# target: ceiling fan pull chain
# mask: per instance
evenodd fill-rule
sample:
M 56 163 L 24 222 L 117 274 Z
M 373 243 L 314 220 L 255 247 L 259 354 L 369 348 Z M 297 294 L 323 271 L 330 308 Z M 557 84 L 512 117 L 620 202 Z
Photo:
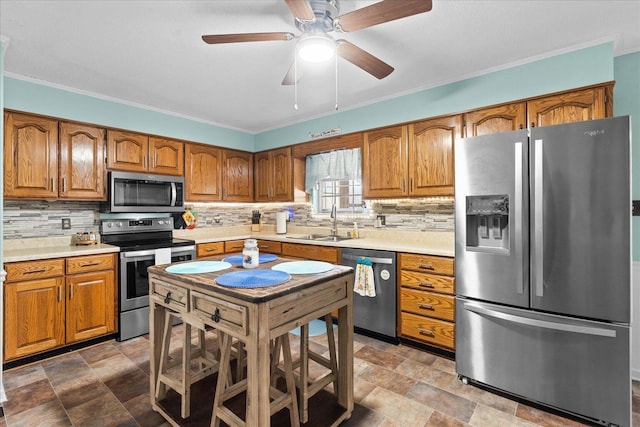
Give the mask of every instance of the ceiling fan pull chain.
M 337 112 L 338 108 L 338 62 L 337 58 L 338 56 L 336 53 L 334 56 L 334 60 L 335 80 L 335 109 Z
M 298 105 L 297 100 L 298 102 L 297 89 L 297 83 L 298 79 L 297 72 L 297 62 L 298 52 L 298 48 L 297 45 L 295 49 L 294 62 L 294 110 L 298 110 Z

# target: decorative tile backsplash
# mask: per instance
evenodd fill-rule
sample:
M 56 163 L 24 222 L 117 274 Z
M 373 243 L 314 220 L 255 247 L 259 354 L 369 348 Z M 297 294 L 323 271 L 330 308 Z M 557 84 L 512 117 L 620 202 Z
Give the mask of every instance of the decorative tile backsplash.
M 64 236 L 70 236 L 78 232 L 98 231 L 101 217 L 107 215 L 99 213 L 99 202 L 39 201 L 7 201 L 4 204 L 3 224 L 4 228 L 4 239 L 34 238 Z M 454 211 L 453 198 L 440 197 L 436 198 L 385 200 L 376 200 L 368 201 L 368 213 L 360 215 L 338 215 L 338 223 L 340 227 L 349 226 L 356 222 L 360 228 L 372 228 L 376 226 L 376 215 L 384 215 L 386 222 L 385 228 L 406 231 L 433 231 L 454 232 Z M 276 224 L 276 213 L 285 209 L 292 213 L 290 221 L 292 225 L 330 227 L 332 219 L 327 215 L 314 215 L 310 203 L 215 203 L 199 204 L 187 204 L 198 217 L 197 227 L 213 227 L 251 224 L 252 210 L 260 210 L 262 224 Z M 62 218 L 70 218 L 71 229 L 62 230 Z

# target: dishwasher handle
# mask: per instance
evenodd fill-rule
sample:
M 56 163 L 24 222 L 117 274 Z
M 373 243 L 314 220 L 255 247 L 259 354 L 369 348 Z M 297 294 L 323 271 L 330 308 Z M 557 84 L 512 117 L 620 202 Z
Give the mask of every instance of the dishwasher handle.
M 393 260 L 394 259 L 390 258 L 368 257 L 355 255 L 343 254 L 342 257 L 343 259 L 356 261 L 360 258 L 365 257 L 363 258 L 368 258 L 374 264 L 389 264 L 389 265 L 393 264 Z

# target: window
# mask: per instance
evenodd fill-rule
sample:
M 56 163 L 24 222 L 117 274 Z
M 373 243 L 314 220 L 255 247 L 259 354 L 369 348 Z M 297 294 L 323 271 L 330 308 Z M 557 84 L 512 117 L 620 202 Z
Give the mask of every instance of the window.
M 362 203 L 362 187 L 360 179 L 325 179 L 318 182 L 317 189 L 312 195 L 312 200 L 315 213 L 330 213 L 334 204 L 335 204 L 338 212 L 352 214 L 358 214 L 363 212 Z
M 325 153 L 310 155 L 306 157 L 305 191 L 310 195 L 313 206 L 314 213 L 330 213 L 335 203 L 338 212 L 354 214 L 363 213 L 361 174 L 361 165 L 360 148 L 347 150 L 336 150 Z

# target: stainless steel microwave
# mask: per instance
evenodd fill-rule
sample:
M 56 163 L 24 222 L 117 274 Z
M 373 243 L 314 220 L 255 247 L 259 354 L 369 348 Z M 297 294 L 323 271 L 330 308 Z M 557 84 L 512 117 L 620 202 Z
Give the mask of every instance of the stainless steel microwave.
M 129 213 L 164 212 L 182 212 L 184 208 L 184 192 L 185 186 L 184 177 L 126 172 L 112 171 L 109 173 L 108 194 L 108 202 L 101 205 L 101 211 L 118 213 L 123 212 Z

